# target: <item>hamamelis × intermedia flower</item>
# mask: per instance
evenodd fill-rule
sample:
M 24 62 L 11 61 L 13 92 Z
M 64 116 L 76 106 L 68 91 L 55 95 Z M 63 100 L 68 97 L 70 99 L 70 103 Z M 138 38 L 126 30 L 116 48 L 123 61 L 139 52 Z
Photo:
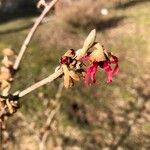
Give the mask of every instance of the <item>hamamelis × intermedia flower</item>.
M 96 73 L 98 69 L 98 67 L 102 69 L 107 75 L 107 81 L 108 83 L 112 82 L 112 79 L 113 75 L 117 74 L 119 70 L 118 62 L 118 58 L 115 56 L 110 52 L 109 52 L 100 45 L 100 43 L 95 43 L 93 47 L 94 47 L 94 50 L 90 53 L 87 55 L 81 58 L 81 61 L 85 62 L 88 61 L 91 63 L 89 64 L 91 65 L 87 66 L 87 69 L 85 77 L 85 83 L 88 84 L 95 83 L 96 81 Z M 116 66 L 112 67 L 113 63 Z
M 74 84 L 74 80 L 77 81 L 79 81 L 79 75 L 77 74 L 77 70 L 79 70 L 80 66 L 78 69 L 78 67 L 76 67 L 81 65 L 79 64 L 80 62 L 75 59 L 75 50 L 71 49 L 70 49 L 61 57 L 60 61 L 64 74 L 64 85 L 66 88 L 70 87 Z
M 60 62 L 64 75 L 64 86 L 67 88 L 73 85 L 74 81 L 79 81 L 81 77 L 85 79 L 85 83 L 89 85 L 89 84 L 96 83 L 96 75 L 98 68 L 103 69 L 107 76 L 107 81 L 108 83 L 112 82 L 112 78 L 119 70 L 118 62 L 118 58 L 110 52 L 107 51 L 100 43 L 96 42 L 95 43 L 96 35 L 96 30 L 92 30 L 84 42 L 83 47 L 76 51 L 72 49 L 69 49 L 61 58 Z M 88 66 L 86 62 L 90 63 Z M 84 68 L 86 68 L 86 71 L 84 71 Z

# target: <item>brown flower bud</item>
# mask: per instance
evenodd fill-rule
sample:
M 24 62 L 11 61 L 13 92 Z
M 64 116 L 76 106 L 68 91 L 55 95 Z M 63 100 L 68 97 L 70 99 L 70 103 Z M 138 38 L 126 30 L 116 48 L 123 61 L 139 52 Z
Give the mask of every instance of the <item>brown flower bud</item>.
M 3 54 L 6 56 L 13 56 L 14 54 L 14 53 L 11 49 L 7 48 L 3 50 Z

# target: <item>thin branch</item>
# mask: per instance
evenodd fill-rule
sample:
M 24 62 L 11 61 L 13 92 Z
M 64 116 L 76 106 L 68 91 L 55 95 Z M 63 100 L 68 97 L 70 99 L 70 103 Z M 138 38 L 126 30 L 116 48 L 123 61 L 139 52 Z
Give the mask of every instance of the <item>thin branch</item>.
M 62 94 L 63 89 L 64 85 L 63 82 L 61 82 L 58 88 L 58 90 L 55 96 L 55 100 L 57 103 L 57 104 L 56 108 L 52 111 L 46 121 L 46 122 L 45 126 L 49 126 L 50 125 L 53 118 L 56 113 L 59 109 L 60 108 L 60 104 L 59 100 Z M 59 103 L 58 104 L 58 102 L 59 102 Z
M 24 90 L 19 93 L 19 96 L 20 98 L 35 90 L 40 87 L 48 83 L 50 83 L 62 75 L 63 73 L 62 69 L 60 69 L 58 70 L 46 78 L 36 83 Z
M 55 109 L 51 111 L 48 118 L 47 118 L 45 126 L 47 127 L 50 126 L 54 118 L 60 107 L 61 103 L 58 103 Z M 45 144 L 47 140 L 49 134 L 50 134 L 49 130 L 45 131 L 43 135 L 41 141 L 40 139 L 39 148 L 41 150 L 43 150 L 45 146 Z
M 53 0 L 53 1 L 46 5 L 41 15 L 37 19 L 35 23 L 28 34 L 22 45 L 19 53 L 17 57 L 13 67 L 15 71 L 16 70 L 17 70 L 19 66 L 23 56 L 33 36 L 38 27 L 42 21 L 43 19 L 46 15 L 56 3 L 58 0 Z
M 44 85 L 51 82 L 56 79 L 63 74 L 63 71 L 60 67 L 60 69 L 56 71 L 51 75 L 44 79 L 36 83 L 24 90 L 19 93 L 19 96 L 20 98 L 31 92 Z M 92 30 L 86 39 L 84 43 L 83 49 L 87 49 L 87 51 L 89 47 L 94 43 L 96 36 L 96 30 L 94 30 L 96 29 Z M 80 51 L 76 51 L 76 56 L 78 59 L 78 60 L 83 57 L 80 53 L 82 52 L 81 49 Z M 51 8 L 53 6 L 52 3 L 53 5 L 55 1 L 55 4 L 57 0 L 51 2 L 54 2 L 49 4 L 51 4 Z M 84 50 L 84 52 L 83 55 L 85 52 Z
M 20 117 L 24 122 L 25 126 L 28 126 L 29 131 L 33 132 L 34 136 L 36 139 L 39 145 L 39 150 L 44 150 L 45 148 L 45 144 L 50 133 L 49 130 L 45 131 L 42 136 L 42 138 L 40 138 L 40 133 L 38 132 L 39 130 L 38 128 L 38 131 L 37 131 L 28 125 L 29 123 L 26 119 L 26 118 L 20 111 L 17 113 L 18 117 Z M 57 103 L 55 108 L 51 111 L 50 111 L 48 116 L 43 127 L 47 127 L 48 126 L 50 127 L 54 118 L 59 110 L 61 103 L 60 104 L 59 100 L 62 94 L 64 84 L 63 86 L 63 82 L 61 82 L 55 95 L 55 98 L 54 99 Z M 50 107 L 46 108 L 49 109 L 49 108 Z
M 61 67 L 60 66 L 56 68 L 54 73 L 49 76 L 46 78 L 32 85 L 26 89 L 18 93 L 20 94 L 16 95 L 19 97 L 17 98 L 20 98 L 26 95 L 40 87 L 48 83 L 50 83 L 62 75 L 63 75 L 63 71 Z M 92 30 L 86 39 L 84 43 L 84 46 L 82 47 L 86 47 L 87 51 L 88 49 L 93 43 L 96 35 L 96 31 L 94 30 Z M 7 105 L 6 108 L 2 108 L 4 109 L 0 111 L 0 119 L 2 116 L 7 114 Z M 81 50 L 79 49 L 80 50 L 76 51 L 76 56 L 78 59 L 79 61 L 81 57 L 82 59 L 82 55 L 80 55 Z M 16 91 L 13 95 L 15 96 L 17 92 Z M 84 52 L 85 54 L 85 51 Z
M 48 127 L 49 126 L 50 127 L 53 120 L 60 108 L 61 104 L 61 102 L 59 100 L 62 94 L 64 84 L 62 83 L 64 82 L 61 82 L 58 88 L 58 90 L 55 96 L 55 100 L 57 104 L 56 105 L 55 109 L 50 112 L 46 121 L 45 120 L 45 124 L 44 127 Z M 39 150 L 44 150 L 45 148 L 46 142 L 48 137 L 50 133 L 48 129 L 47 131 L 45 131 L 39 143 Z

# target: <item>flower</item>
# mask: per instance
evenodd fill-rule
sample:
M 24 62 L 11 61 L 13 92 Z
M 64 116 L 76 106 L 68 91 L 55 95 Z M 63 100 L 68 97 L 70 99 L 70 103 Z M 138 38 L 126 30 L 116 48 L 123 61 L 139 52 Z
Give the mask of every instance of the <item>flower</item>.
M 97 62 L 93 62 L 89 67 L 88 65 L 87 71 L 85 77 L 85 83 L 88 84 L 93 83 L 91 82 L 95 83 L 96 81 L 95 77 L 96 75 L 97 69 L 99 65 L 99 63 Z
M 112 78 L 114 74 L 115 75 L 118 73 L 119 69 L 118 62 L 118 58 L 115 56 L 111 54 L 111 56 L 112 60 L 108 60 L 101 62 L 100 63 L 100 67 L 104 70 L 107 75 L 107 79 L 108 77 L 107 81 L 108 83 L 112 82 Z M 111 65 L 111 64 L 115 64 L 115 66 L 113 69 Z
M 115 56 L 111 54 L 113 53 L 107 52 L 107 50 L 102 47 L 99 43 L 95 43 L 94 47 L 97 48 L 90 53 L 90 54 L 83 57 L 81 59 L 82 62 L 89 61 L 92 63 L 87 67 L 85 78 L 85 83 L 88 84 L 95 83 L 96 81 L 96 73 L 98 69 L 99 66 L 102 70 L 103 69 L 107 76 L 107 83 L 113 82 L 112 81 L 112 79 L 113 75 L 117 74 L 119 70 L 118 62 L 118 58 Z M 114 66 L 116 67 L 112 67 L 112 64 L 116 65 Z
M 74 80 L 79 82 L 80 78 L 84 78 L 85 79 L 85 83 L 88 84 L 96 83 L 96 74 L 98 70 L 98 68 L 101 68 L 106 73 L 107 77 L 107 83 L 113 82 L 112 81 L 112 77 L 116 74 L 118 73 L 119 69 L 118 62 L 118 58 L 110 52 L 109 52 L 102 46 L 97 42 L 95 42 L 96 34 L 96 30 L 93 30 L 86 39 L 84 43 L 82 48 L 81 48 L 76 51 L 74 49 L 70 49 L 61 57 L 60 62 L 62 69 L 64 77 L 64 85 L 66 88 L 70 87 L 74 84 Z M 90 64 L 88 66 L 83 62 L 90 62 Z M 84 70 L 83 66 L 87 66 L 86 72 L 85 70 Z
M 77 73 L 76 72 L 75 67 L 77 63 L 77 62 L 74 57 L 75 57 L 75 51 L 73 49 L 69 49 L 61 58 L 60 61 L 62 68 L 62 69 L 64 73 L 64 86 L 67 88 L 71 87 L 74 83 L 74 79 L 76 81 L 79 81 L 79 77 Z

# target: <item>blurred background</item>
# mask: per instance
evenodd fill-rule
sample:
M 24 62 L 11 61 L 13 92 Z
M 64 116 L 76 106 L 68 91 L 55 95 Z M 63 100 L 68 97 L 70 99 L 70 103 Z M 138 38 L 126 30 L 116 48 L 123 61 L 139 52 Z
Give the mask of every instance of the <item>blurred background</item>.
M 59 65 L 58 60 L 65 51 L 70 48 L 79 49 L 82 45 L 86 36 L 93 28 L 97 29 L 97 41 L 101 42 L 108 49 L 119 57 L 120 70 L 118 75 L 114 79 L 113 83 L 109 84 L 106 83 L 106 76 L 101 72 L 97 73 L 97 78 L 99 85 L 95 85 L 88 87 L 81 83 L 76 83 L 75 86 L 67 90 L 62 88 L 61 79 L 59 79 L 53 83 L 37 90 L 21 99 L 22 106 L 17 113 L 8 119 L 5 141 L 6 149 L 11 150 L 45 150 L 110 150 L 146 150 L 150 149 L 150 78 L 150 50 L 150 0 L 71 0 L 60 0 L 55 7 L 43 21 L 36 33 L 29 47 L 24 56 L 18 73 L 15 78 L 12 91 L 22 90 L 49 75 L 54 71 L 55 67 Z M 13 49 L 17 55 L 22 43 L 33 24 L 36 18 L 42 11 L 42 9 L 37 9 L 36 5 L 38 0 L 0 0 L 0 51 L 7 47 Z

